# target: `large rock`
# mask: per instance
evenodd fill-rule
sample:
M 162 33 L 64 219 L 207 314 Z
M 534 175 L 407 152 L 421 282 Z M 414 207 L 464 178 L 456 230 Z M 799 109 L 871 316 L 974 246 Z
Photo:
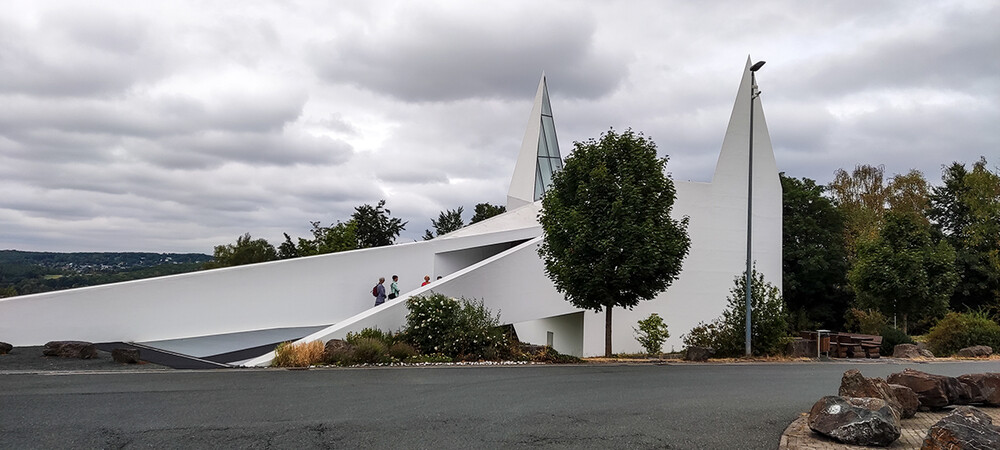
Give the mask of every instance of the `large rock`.
M 888 383 L 908 386 L 917 396 L 921 405 L 933 409 L 941 408 L 948 405 L 967 404 L 971 401 L 971 395 L 968 388 L 956 378 L 930 374 L 905 368 L 903 372 L 891 374 L 887 379 Z
M 93 343 L 80 341 L 51 341 L 45 344 L 43 351 L 43 356 L 53 356 L 69 358 L 89 359 L 97 356 L 97 348 Z
M 333 339 L 326 342 L 323 355 L 323 360 L 328 363 L 334 363 L 342 361 L 344 358 L 348 357 L 353 350 L 353 345 L 341 339 Z
M 799 338 L 797 338 L 787 344 L 785 352 L 788 356 L 796 358 L 801 357 L 806 357 L 813 358 L 817 357 L 817 349 L 816 342 L 810 340 Z
M 844 373 L 838 394 L 843 397 L 857 397 L 862 398 L 866 397 L 883 399 L 892 408 L 898 417 L 903 418 L 907 418 L 912 417 L 915 411 L 904 411 L 911 414 L 905 415 L 901 402 L 897 400 L 892 389 L 891 389 L 886 381 L 880 378 L 866 378 L 856 369 L 850 369 Z
M 982 345 L 973 346 L 964 348 L 959 350 L 956 355 L 960 357 L 971 358 L 975 358 L 988 357 L 993 353 L 993 349 L 989 346 Z
M 0 355 L 4 354 L 8 354 L 13 348 L 14 347 L 10 344 L 5 342 L 0 342 Z
M 686 349 L 685 356 L 685 360 L 692 361 L 706 361 L 715 354 L 715 350 L 710 347 L 705 347 L 691 346 Z
M 967 374 L 958 377 L 958 380 L 967 387 L 970 393 L 970 403 L 981 403 L 992 406 L 1000 406 L 1000 373 L 983 373 L 981 374 Z
M 813 431 L 830 437 L 840 442 L 854 445 L 871 446 L 887 446 L 898 439 L 901 434 L 898 421 L 892 410 L 884 400 L 875 398 L 846 398 L 838 396 L 826 396 L 819 400 L 812 408 L 809 414 L 808 425 Z
M 933 353 L 920 345 L 916 344 L 899 344 L 894 347 L 892 358 L 912 359 L 923 358 L 932 358 L 934 357 Z
M 909 418 L 914 416 L 920 406 L 919 399 L 912 389 L 906 386 L 895 384 L 888 384 L 896 399 L 900 404 L 902 408 L 901 418 Z
M 959 406 L 954 411 L 943 418 L 930 428 L 921 448 L 923 450 L 963 450 L 967 449 L 984 450 L 991 450 L 1000 449 L 1000 427 L 994 426 L 990 417 L 972 406 Z
M 116 348 L 111 351 L 112 359 L 116 362 L 130 364 L 138 364 L 140 361 L 140 350 L 131 348 Z

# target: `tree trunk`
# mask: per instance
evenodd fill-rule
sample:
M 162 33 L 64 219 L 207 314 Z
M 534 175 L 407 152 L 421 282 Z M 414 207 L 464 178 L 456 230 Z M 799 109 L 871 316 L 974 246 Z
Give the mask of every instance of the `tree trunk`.
M 612 355 L 612 306 L 606 306 L 606 332 L 605 336 L 606 340 L 605 345 L 605 357 L 610 358 Z
M 903 332 L 908 335 L 908 330 L 907 332 L 908 327 L 907 318 L 907 314 L 904 313 L 903 316 Z

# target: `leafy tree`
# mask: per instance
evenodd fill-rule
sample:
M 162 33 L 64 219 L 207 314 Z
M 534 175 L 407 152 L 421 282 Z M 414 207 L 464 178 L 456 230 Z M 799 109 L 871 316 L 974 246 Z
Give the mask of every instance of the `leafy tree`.
M 849 280 L 857 295 L 857 302 L 860 307 L 877 309 L 887 315 L 901 314 L 903 319 L 903 331 L 908 332 L 908 317 L 938 317 L 946 311 L 949 299 L 958 279 L 954 268 L 955 250 L 943 240 L 936 244 L 932 242 L 929 225 L 912 214 L 893 211 L 886 214 L 886 222 L 877 239 L 859 248 L 857 261 L 849 274 Z
M 475 205 L 474 214 L 470 220 L 470 224 L 476 223 L 489 218 L 506 212 L 506 207 L 502 205 L 496 206 L 489 203 L 480 203 Z
M 7 286 L 3 288 L 0 288 L 0 298 L 12 297 L 18 295 L 17 290 L 12 286 Z
M 464 210 L 461 206 L 454 210 L 447 210 L 440 213 L 437 220 L 432 219 L 432 224 L 435 229 L 435 233 L 433 235 L 430 230 L 425 230 L 424 240 L 429 240 L 436 236 L 440 236 L 460 229 L 464 226 L 463 220 L 461 216 Z
M 405 229 L 406 222 L 398 218 L 390 218 L 391 211 L 384 208 L 385 200 L 380 200 L 376 206 L 366 204 L 356 207 L 352 219 L 357 244 L 357 248 L 367 248 L 392 245 L 401 232 Z
M 263 238 L 257 239 L 252 239 L 250 234 L 247 233 L 242 236 L 238 237 L 235 244 L 227 244 L 214 247 L 213 260 L 205 264 L 205 269 L 242 265 L 270 261 L 278 259 L 277 253 L 274 247 Z
M 799 317 L 798 328 L 816 328 L 841 329 L 845 312 L 852 298 L 847 288 L 847 260 L 844 239 L 844 223 L 843 216 L 830 200 L 823 195 L 825 188 L 809 178 L 800 179 L 788 177 L 781 173 L 780 178 L 783 190 L 783 295 L 789 311 Z
M 686 346 L 712 347 L 718 356 L 731 357 L 742 355 L 745 350 L 746 304 L 746 278 L 745 273 L 733 280 L 735 285 L 727 299 L 727 308 L 721 317 L 708 324 L 701 323 L 684 336 L 683 341 Z M 782 352 L 786 343 L 787 331 L 786 313 L 780 290 L 765 280 L 763 275 L 753 268 L 751 323 L 751 351 L 753 355 L 773 355 Z
M 971 172 L 962 164 L 956 162 L 944 169 L 942 180 L 944 185 L 932 189 L 928 214 L 935 227 L 956 250 L 956 269 L 961 276 L 950 301 L 952 309 L 977 309 L 983 307 L 1000 310 L 1000 175 L 989 170 L 985 158 L 974 164 Z
M 299 238 L 296 247 L 296 251 L 299 256 L 308 256 L 339 252 L 359 248 L 355 230 L 357 229 L 353 220 L 346 222 L 337 222 L 327 227 L 320 226 L 320 222 L 311 222 L 313 239 L 309 239 Z
M 280 244 L 277 250 L 279 259 L 286 259 L 297 258 L 303 255 L 300 255 L 296 246 L 292 241 L 290 236 L 286 233 L 283 233 L 285 240 L 282 244 Z
M 576 307 L 606 313 L 605 356 L 611 356 L 612 308 L 616 306 L 632 308 L 641 300 L 650 300 L 665 289 L 677 278 L 690 246 L 687 230 L 688 219 L 674 220 L 669 216 L 676 196 L 673 182 L 664 174 L 667 158 L 657 158 L 655 142 L 629 129 L 620 135 L 611 129 L 599 138 L 574 143 L 574 152 L 567 158 L 564 168 L 555 174 L 548 190 L 543 197 L 539 219 L 544 231 L 543 242 L 539 249 L 546 271 L 558 290 Z
M 889 195 L 887 201 L 889 210 L 911 214 L 926 221 L 925 213 L 930 205 L 929 195 L 930 187 L 928 183 L 921 172 L 917 170 L 910 170 L 906 175 L 895 175 L 889 182 L 888 187 Z

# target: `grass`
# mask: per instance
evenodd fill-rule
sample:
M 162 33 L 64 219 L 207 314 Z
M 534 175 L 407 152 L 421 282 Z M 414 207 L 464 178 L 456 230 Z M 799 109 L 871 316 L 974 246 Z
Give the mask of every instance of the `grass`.
M 308 367 L 323 361 L 324 343 L 320 340 L 295 344 L 288 342 L 281 343 L 275 349 L 275 357 L 272 361 L 272 367 Z

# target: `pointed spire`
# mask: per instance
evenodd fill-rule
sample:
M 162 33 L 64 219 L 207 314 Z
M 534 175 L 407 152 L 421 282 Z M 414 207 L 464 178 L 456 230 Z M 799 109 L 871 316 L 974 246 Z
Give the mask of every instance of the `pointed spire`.
M 543 73 L 537 89 L 535 100 L 530 114 L 528 124 L 511 181 L 507 197 L 507 209 L 511 210 L 540 199 L 550 182 L 553 173 L 563 167 L 557 139 L 550 101 L 547 89 L 546 78 Z
M 713 184 L 720 183 L 730 186 L 735 190 L 745 190 L 747 185 L 747 165 L 749 146 L 749 114 L 752 78 L 750 69 L 753 63 L 748 55 L 741 81 L 736 97 L 713 178 Z M 762 105 L 762 99 L 758 97 L 753 101 L 754 113 L 754 173 L 765 174 L 776 168 L 772 146 Z M 755 175 L 755 186 L 758 181 Z

